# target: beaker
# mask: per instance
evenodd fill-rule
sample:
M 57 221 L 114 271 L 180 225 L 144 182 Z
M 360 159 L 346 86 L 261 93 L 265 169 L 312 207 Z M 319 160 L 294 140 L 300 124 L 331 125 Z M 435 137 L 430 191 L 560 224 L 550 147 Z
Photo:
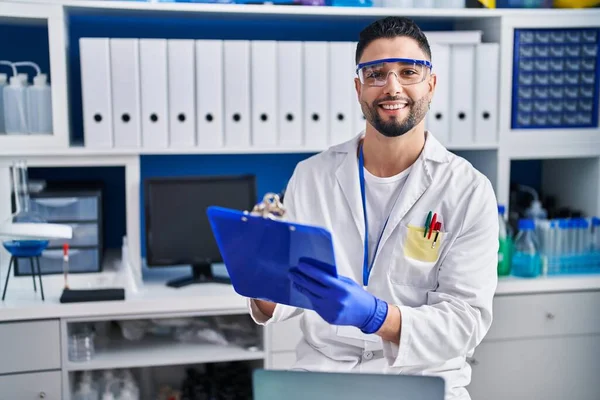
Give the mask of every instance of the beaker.
M 15 211 L 9 218 L 12 223 L 45 223 L 46 221 L 38 214 L 32 211 L 30 205 L 30 198 L 28 182 L 28 169 L 25 160 L 14 161 L 11 168 L 12 184 L 15 202 Z M 16 257 L 34 257 L 39 256 L 44 249 L 48 246 L 49 240 L 34 240 L 17 238 L 3 242 L 3 245 L 10 254 Z

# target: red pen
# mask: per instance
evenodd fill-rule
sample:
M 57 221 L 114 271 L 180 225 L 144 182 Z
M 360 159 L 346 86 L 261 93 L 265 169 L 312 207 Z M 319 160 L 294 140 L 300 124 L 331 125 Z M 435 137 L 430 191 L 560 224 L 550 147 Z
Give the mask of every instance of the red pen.
M 434 229 L 436 232 L 436 234 L 431 248 L 435 248 L 435 246 L 437 242 L 438 236 L 442 226 L 441 222 L 437 222 L 435 225 Z
M 431 237 L 432 232 L 435 228 L 436 223 L 437 219 L 437 213 L 434 213 L 430 224 L 428 236 L 428 239 L 432 238 Z

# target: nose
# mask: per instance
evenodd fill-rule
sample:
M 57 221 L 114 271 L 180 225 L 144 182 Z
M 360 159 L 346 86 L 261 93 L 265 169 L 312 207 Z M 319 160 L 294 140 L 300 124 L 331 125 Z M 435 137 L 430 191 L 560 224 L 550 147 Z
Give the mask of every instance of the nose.
M 400 83 L 399 78 L 396 72 L 394 71 L 389 71 L 386 78 L 386 83 L 384 86 L 384 92 L 389 95 L 394 96 L 398 94 L 403 92 L 403 87 Z M 392 79 L 389 78 L 392 73 L 393 75 Z

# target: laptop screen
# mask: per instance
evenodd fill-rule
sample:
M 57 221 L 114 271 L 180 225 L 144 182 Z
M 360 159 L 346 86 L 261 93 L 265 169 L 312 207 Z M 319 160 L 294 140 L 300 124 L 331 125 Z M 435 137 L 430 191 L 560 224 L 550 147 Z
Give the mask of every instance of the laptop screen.
M 297 371 L 255 370 L 253 374 L 253 400 L 330 400 L 334 399 L 353 400 L 444 400 L 444 380 L 439 377 L 435 377 L 400 375 L 386 375 L 343 373 L 309 372 Z

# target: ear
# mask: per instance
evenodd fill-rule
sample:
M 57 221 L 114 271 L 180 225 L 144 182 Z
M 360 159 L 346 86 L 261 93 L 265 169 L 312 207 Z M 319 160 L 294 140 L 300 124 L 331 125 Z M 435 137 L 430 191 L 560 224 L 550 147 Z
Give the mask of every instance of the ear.
M 357 95 L 358 100 L 360 101 L 362 87 L 360 82 L 359 78 L 354 78 L 355 88 Z
M 433 98 L 435 91 L 437 83 L 437 75 L 435 74 L 430 74 L 429 81 L 428 79 L 429 95 L 429 99 L 430 103 Z

